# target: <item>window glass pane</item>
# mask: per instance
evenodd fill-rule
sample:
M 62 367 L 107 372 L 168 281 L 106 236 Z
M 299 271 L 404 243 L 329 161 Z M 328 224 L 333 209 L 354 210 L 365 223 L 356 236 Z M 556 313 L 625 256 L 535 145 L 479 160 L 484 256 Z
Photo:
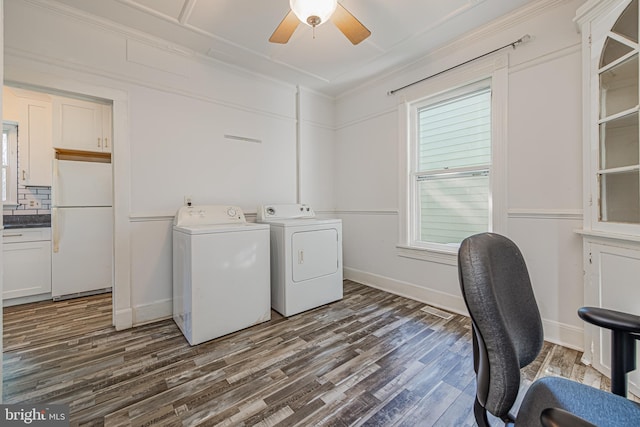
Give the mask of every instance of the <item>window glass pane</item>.
M 621 15 L 614 25 L 612 31 L 629 39 L 637 43 L 638 41 L 638 0 L 633 0 Z
M 608 37 L 605 42 L 604 47 L 601 58 L 600 64 L 600 68 L 601 68 L 609 64 L 622 57 L 633 50 L 630 46 L 621 43 L 614 39 Z
M 606 222 L 633 223 L 640 223 L 640 175 L 637 170 L 623 173 L 602 174 L 600 178 L 601 194 L 601 205 L 600 220 Z
M 638 105 L 638 54 L 634 56 L 610 69 L 600 74 L 600 118 L 603 119 L 634 107 Z
M 445 244 L 459 244 L 465 237 L 489 230 L 489 177 L 486 171 L 470 176 L 451 176 L 441 175 L 418 178 L 419 208 L 420 214 L 418 230 L 420 241 Z
M 418 110 L 418 170 L 422 172 L 426 171 L 483 165 L 491 163 L 491 93 L 489 88 L 479 91 L 422 108 Z
M 605 123 L 600 124 L 600 169 L 608 169 L 620 167 L 638 165 L 640 161 L 638 136 L 639 138 L 638 119 L 638 114 L 634 113 Z

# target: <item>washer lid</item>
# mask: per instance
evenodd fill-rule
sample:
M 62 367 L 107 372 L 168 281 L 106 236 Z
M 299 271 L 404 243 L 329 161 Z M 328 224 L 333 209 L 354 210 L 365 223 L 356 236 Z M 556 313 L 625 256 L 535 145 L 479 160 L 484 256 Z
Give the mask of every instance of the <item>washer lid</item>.
M 179 209 L 174 219 L 173 225 L 178 226 L 192 226 L 216 224 L 246 224 L 246 220 L 242 209 L 236 206 L 222 205 L 200 205 L 198 206 L 184 206 Z
M 238 232 L 251 231 L 269 229 L 269 224 L 245 223 L 239 224 L 205 224 L 181 226 L 176 225 L 172 228 L 176 231 L 192 235 L 208 234 Z

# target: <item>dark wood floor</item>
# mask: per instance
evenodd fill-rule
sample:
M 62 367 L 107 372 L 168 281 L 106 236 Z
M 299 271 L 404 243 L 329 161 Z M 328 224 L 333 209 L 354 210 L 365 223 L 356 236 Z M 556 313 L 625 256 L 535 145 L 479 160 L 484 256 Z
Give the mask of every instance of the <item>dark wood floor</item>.
M 118 332 L 111 325 L 111 300 L 109 294 L 59 302 L 42 302 L 4 309 L 4 403 L 69 403 L 72 425 L 143 426 L 155 425 L 338 426 L 356 425 L 377 426 L 474 426 L 472 406 L 474 391 L 469 319 L 458 315 L 442 317 L 422 303 L 374 289 L 346 280 L 344 300 L 286 319 L 274 312 L 271 321 L 191 348 L 171 319 Z M 528 380 L 544 375 L 561 375 L 607 389 L 608 381 L 592 369 L 579 363 L 581 353 L 546 343 L 537 361 L 524 372 Z

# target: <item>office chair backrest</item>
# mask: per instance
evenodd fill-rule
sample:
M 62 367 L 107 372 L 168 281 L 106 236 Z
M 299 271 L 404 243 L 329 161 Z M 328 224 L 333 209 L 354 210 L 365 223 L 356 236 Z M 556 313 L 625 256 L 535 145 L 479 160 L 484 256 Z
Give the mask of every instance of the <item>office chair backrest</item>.
M 495 416 L 502 418 L 506 416 L 514 403 L 520 386 L 520 369 L 533 361 L 539 353 L 543 343 L 543 331 L 540 316 L 523 256 L 517 246 L 506 237 L 491 233 L 482 233 L 467 238 L 461 244 L 458 255 L 459 279 L 463 296 L 471 317 L 474 330 L 474 363 L 477 376 L 477 399 L 480 405 Z

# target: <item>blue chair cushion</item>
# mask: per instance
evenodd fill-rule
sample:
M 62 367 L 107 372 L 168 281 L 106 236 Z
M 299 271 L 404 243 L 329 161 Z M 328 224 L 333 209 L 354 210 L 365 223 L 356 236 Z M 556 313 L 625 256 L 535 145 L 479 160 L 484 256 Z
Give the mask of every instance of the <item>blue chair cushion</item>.
M 614 426 L 619 427 L 632 426 L 636 427 L 640 426 L 640 405 L 626 398 L 573 381 L 564 378 L 554 377 L 544 377 L 534 382 L 526 393 L 517 415 L 515 425 L 519 427 L 540 427 L 540 415 L 544 409 L 551 407 L 563 409 L 576 415 L 597 426 Z

